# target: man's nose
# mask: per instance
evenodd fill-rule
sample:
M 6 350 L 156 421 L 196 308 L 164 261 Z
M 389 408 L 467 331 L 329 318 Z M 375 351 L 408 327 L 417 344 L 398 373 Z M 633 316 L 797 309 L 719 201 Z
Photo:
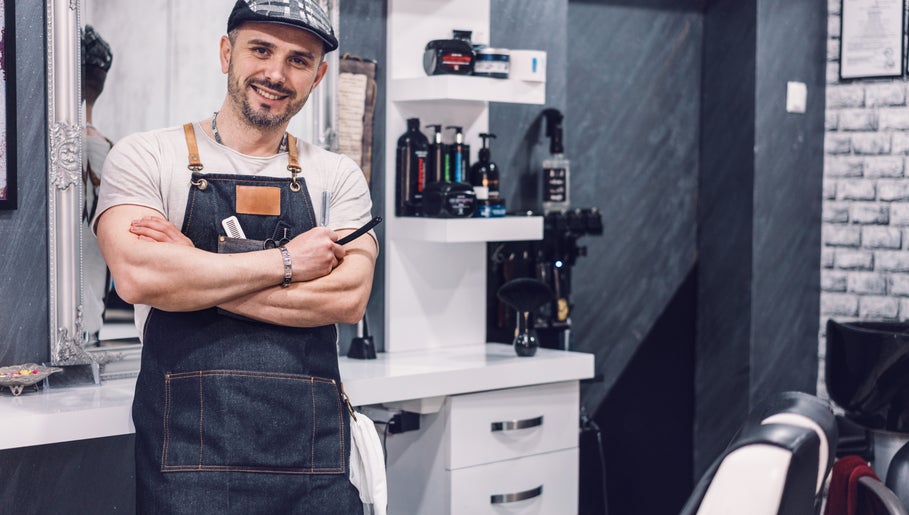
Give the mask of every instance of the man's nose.
M 275 84 L 283 84 L 286 77 L 286 63 L 279 59 L 272 59 L 266 62 L 264 73 L 265 77 Z

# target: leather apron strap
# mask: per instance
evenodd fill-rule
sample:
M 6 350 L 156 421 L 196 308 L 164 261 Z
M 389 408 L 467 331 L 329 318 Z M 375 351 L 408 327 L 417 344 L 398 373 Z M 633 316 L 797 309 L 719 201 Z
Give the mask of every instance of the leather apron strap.
M 189 161 L 188 168 L 192 171 L 197 172 L 202 170 L 203 166 L 201 162 L 193 125 L 192 123 L 187 123 L 183 125 L 186 143 L 188 148 L 188 157 Z
M 297 140 L 293 135 L 287 133 L 288 157 L 289 161 L 287 167 L 291 174 L 292 178 L 290 186 L 291 191 L 295 192 L 299 192 L 301 188 L 300 184 L 297 180 L 297 175 L 301 172 L 301 168 L 299 164 Z
M 301 185 L 297 179 L 297 176 L 302 170 L 299 163 L 297 140 L 292 134 L 286 132 L 288 151 L 288 164 L 287 168 L 291 175 L 291 180 L 290 189 L 295 193 L 300 191 Z M 201 171 L 204 167 L 201 161 L 193 124 L 187 123 L 183 125 L 186 144 L 188 149 L 188 168 L 195 173 Z

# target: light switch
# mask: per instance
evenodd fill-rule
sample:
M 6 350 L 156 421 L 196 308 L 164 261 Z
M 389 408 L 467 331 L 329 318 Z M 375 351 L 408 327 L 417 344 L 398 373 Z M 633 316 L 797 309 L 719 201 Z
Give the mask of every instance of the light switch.
M 787 88 L 786 111 L 792 113 L 805 113 L 807 100 L 807 87 L 804 82 L 790 81 L 787 84 Z

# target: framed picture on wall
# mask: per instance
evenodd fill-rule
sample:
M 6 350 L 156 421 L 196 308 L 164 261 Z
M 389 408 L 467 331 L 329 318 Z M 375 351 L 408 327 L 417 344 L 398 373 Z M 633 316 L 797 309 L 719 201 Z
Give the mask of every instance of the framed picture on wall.
M 904 74 L 906 61 L 903 35 L 905 28 L 905 0 L 842 0 L 841 17 L 840 61 L 840 79 L 900 77 Z
M 15 89 L 15 59 L 14 0 L 0 0 L 0 98 L 0 146 L 0 209 L 17 209 L 16 155 L 16 133 L 15 126 L 16 112 Z

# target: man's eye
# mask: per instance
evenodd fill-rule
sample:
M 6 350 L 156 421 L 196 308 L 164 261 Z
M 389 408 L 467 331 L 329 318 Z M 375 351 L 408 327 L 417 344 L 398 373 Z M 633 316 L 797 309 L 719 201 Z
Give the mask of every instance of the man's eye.
M 266 49 L 262 47 L 254 47 L 253 49 L 252 47 L 252 52 L 257 54 L 260 55 L 265 55 L 268 53 L 267 49 Z
M 305 67 L 307 64 L 306 60 L 301 58 L 291 58 L 291 62 L 294 66 L 301 67 Z

